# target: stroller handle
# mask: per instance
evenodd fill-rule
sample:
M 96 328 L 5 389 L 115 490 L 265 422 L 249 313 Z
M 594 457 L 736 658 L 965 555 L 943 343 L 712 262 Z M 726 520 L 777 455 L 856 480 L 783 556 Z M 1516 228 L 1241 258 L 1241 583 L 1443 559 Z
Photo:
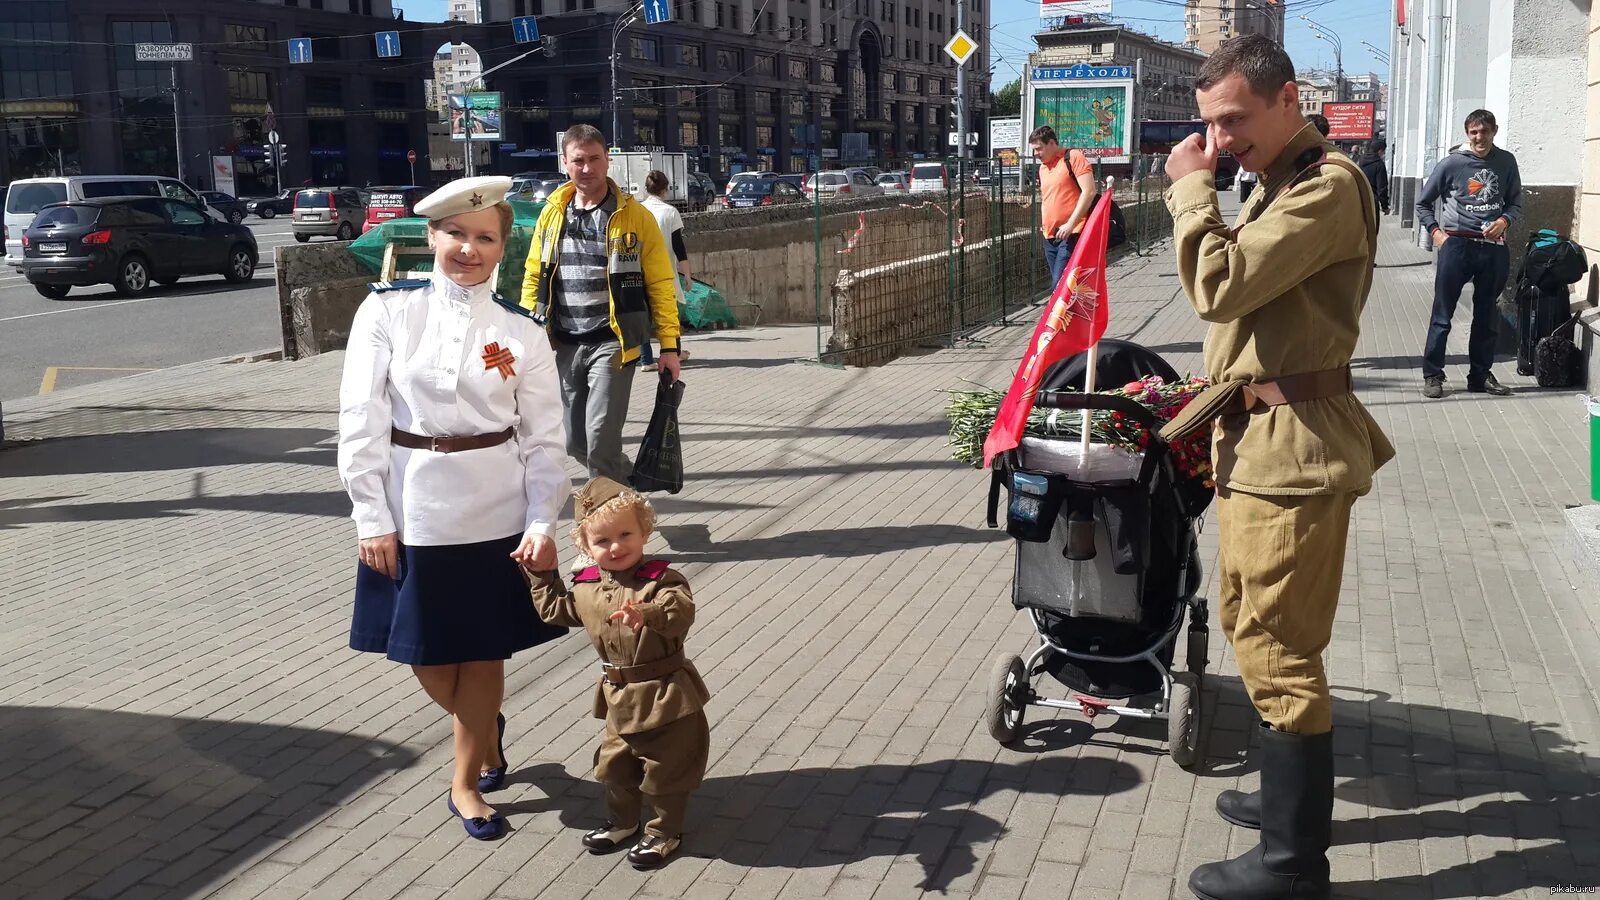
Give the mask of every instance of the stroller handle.
M 1129 398 L 1105 394 L 1070 391 L 1041 391 L 1037 396 L 1036 405 L 1047 408 L 1069 410 L 1095 410 L 1120 412 L 1153 432 L 1162 424 L 1148 408 Z

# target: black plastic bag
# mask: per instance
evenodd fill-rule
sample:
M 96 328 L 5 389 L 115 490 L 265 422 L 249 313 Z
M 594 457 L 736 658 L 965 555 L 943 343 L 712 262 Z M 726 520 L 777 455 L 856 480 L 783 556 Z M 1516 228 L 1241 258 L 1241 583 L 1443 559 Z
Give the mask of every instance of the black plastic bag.
M 677 413 L 684 391 L 684 381 L 672 382 L 664 371 L 658 385 L 654 409 L 649 425 L 642 441 L 630 479 L 631 485 L 640 492 L 665 491 L 674 495 L 682 490 L 684 481 L 683 460 Z

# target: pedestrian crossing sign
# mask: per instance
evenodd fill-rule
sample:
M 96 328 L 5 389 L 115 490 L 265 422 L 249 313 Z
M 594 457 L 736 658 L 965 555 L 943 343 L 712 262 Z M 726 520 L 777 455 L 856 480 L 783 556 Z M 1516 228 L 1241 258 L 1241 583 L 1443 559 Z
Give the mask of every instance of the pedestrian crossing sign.
M 958 30 L 956 33 L 944 47 L 944 52 L 949 56 L 959 65 L 964 65 L 976 51 L 978 47 L 977 43 L 962 30 Z

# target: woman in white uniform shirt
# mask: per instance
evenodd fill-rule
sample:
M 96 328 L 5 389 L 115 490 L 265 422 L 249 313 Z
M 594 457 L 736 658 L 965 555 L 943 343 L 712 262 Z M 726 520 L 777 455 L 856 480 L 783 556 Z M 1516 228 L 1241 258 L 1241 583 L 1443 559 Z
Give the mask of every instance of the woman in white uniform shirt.
M 358 528 L 360 560 L 350 646 L 411 665 L 425 692 L 453 717 L 456 760 L 448 806 L 474 838 L 491 839 L 503 835 L 507 824 L 484 800 L 482 792 L 498 788 L 505 779 L 503 696 L 504 659 L 565 632 L 542 623 L 534 612 L 518 563 L 545 570 L 557 564 L 552 532 L 568 487 L 563 416 L 554 356 L 544 330 L 518 306 L 494 295 L 493 287 L 512 223 L 511 207 L 503 201 L 511 179 L 490 177 L 455 181 L 417 204 L 416 212 L 430 218 L 428 236 L 435 255 L 432 278 L 378 285 L 356 312 L 340 392 L 339 468 Z

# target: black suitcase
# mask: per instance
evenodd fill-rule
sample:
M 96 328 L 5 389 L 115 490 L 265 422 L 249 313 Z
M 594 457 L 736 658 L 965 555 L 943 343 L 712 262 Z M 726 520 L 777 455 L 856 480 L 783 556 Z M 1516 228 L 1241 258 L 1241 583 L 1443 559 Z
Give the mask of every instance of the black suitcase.
M 1533 284 L 1524 284 L 1517 296 L 1518 331 L 1517 352 L 1517 373 L 1523 376 L 1535 375 L 1537 346 L 1541 340 L 1551 335 L 1570 315 L 1570 298 L 1566 286 L 1558 287 L 1555 292 L 1541 290 Z

